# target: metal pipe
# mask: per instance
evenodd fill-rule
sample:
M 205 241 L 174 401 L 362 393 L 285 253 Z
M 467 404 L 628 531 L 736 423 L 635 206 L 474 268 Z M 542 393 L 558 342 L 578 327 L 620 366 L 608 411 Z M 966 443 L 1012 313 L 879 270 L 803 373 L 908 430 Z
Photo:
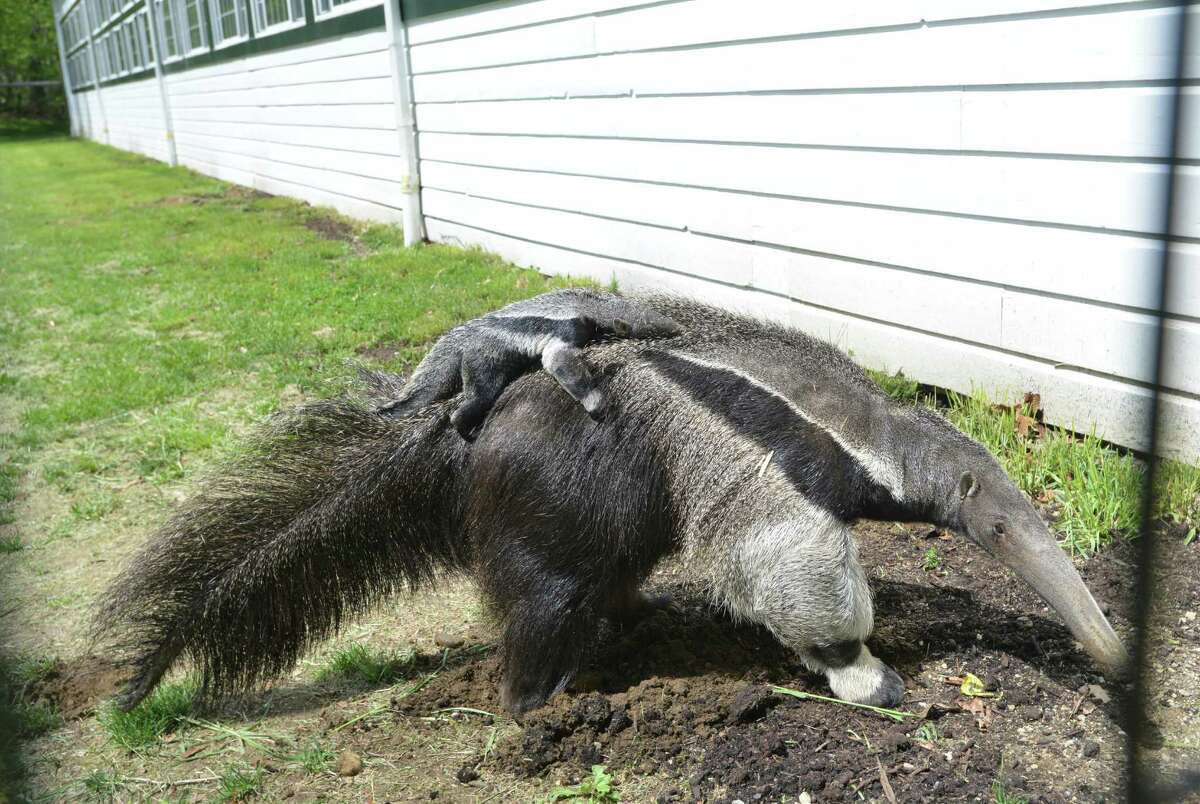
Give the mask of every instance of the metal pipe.
M 161 32 L 157 13 L 155 0 L 146 0 L 151 43 L 155 75 L 159 92 L 165 131 L 165 135 L 168 147 L 168 162 L 173 167 L 178 166 L 178 161 L 173 122 L 163 68 L 163 60 L 159 37 Z M 169 7 L 166 13 L 171 13 Z
M 111 144 L 111 138 L 107 122 L 107 118 L 101 86 L 101 77 L 94 46 L 93 33 L 95 26 L 91 18 L 88 0 L 80 0 L 80 4 L 83 10 L 85 27 L 87 35 L 87 48 L 89 52 L 93 73 L 93 84 L 97 99 L 97 103 L 100 111 L 101 125 L 106 144 Z
M 406 25 L 404 19 L 400 0 L 387 0 L 384 4 L 386 29 L 388 34 L 395 113 L 401 149 L 406 161 L 406 170 L 401 183 L 402 203 L 403 235 L 405 244 L 410 246 L 425 241 L 425 229 L 421 206 L 419 158 L 417 147 L 417 136 Z
M 67 103 L 70 126 L 70 132 L 72 136 L 79 136 L 80 126 L 79 115 L 76 108 L 76 101 L 72 89 L 66 53 L 67 45 L 62 29 L 60 15 L 56 9 L 53 15 L 58 47 L 62 83 Z M 45 85 L 53 82 L 22 82 L 37 85 Z

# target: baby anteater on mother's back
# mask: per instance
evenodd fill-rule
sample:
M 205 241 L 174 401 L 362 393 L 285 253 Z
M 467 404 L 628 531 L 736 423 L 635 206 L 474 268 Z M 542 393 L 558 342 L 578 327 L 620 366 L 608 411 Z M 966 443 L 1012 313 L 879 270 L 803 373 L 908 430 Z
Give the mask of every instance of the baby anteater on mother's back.
M 468 441 L 507 386 L 540 363 L 569 395 L 579 402 L 593 419 L 601 419 L 607 403 L 581 356 L 581 347 L 607 337 L 626 338 L 670 337 L 680 330 L 670 318 L 642 304 L 614 294 L 578 288 L 559 290 L 514 303 L 455 328 L 442 337 L 417 367 L 399 399 L 380 408 L 381 413 L 402 417 L 462 391 L 464 399 L 450 417 L 455 429 Z

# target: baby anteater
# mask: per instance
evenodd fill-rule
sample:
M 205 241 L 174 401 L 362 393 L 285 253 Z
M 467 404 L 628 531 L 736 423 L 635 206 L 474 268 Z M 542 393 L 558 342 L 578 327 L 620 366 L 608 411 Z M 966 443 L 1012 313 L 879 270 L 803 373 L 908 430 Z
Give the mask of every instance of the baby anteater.
M 646 306 L 614 294 L 584 289 L 564 289 L 514 303 L 455 328 L 442 337 L 417 367 L 399 399 L 380 408 L 380 413 L 402 417 L 462 391 L 463 399 L 451 415 L 452 424 L 462 437 L 469 441 L 507 386 L 540 363 L 569 395 L 579 402 L 594 421 L 603 417 L 607 402 L 582 358 L 581 347 L 607 337 L 640 339 L 675 336 L 680 330 L 670 318 Z

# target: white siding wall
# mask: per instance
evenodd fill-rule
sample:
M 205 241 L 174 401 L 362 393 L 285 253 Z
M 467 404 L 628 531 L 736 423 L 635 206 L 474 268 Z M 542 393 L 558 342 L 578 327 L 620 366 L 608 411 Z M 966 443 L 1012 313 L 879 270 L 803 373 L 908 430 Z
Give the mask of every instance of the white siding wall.
M 819 4 L 706 0 L 636 4 L 627 0 L 540 0 L 496 4 L 410 24 L 425 216 L 431 238 L 481 245 L 541 269 L 679 290 L 788 320 L 849 348 L 864 362 L 951 388 L 1041 392 L 1049 420 L 1082 428 L 1093 422 L 1113 441 L 1142 447 L 1153 333 L 1168 109 L 1179 8 L 1151 3 L 1098 4 L 1063 0 L 900 0 Z M 1167 366 L 1169 443 L 1174 453 L 1196 459 L 1200 450 L 1200 170 L 1193 160 L 1180 176 L 1184 200 Z M 1182 156 L 1200 159 L 1200 139 L 1191 125 Z M 1200 60 L 1192 53 L 1187 77 L 1200 78 Z
M 103 89 L 104 110 L 108 125 L 108 138 L 98 137 L 99 141 L 105 141 L 116 147 L 165 161 L 169 156 L 167 134 L 160 94 L 153 73 L 149 73 L 146 78 L 116 84 Z M 94 96 L 95 92 L 89 92 L 86 96 Z
M 409 23 L 424 210 L 431 239 L 477 244 L 546 271 L 620 280 L 625 287 L 665 287 L 791 322 L 852 350 L 862 362 L 963 391 L 977 385 L 997 394 L 1040 391 L 1051 422 L 1098 430 L 1115 442 L 1143 448 L 1160 238 L 1167 117 L 1179 7 L 1159 2 L 1096 3 L 1073 0 L 849 0 L 839 3 L 593 0 L 498 2 Z M 396 125 L 386 33 L 380 29 L 167 75 L 179 161 L 204 173 L 370 218 L 399 222 L 404 167 Z M 1181 228 L 1166 369 L 1169 452 L 1200 460 L 1200 126 L 1195 112 L 1200 88 L 1189 86 Z M 154 77 L 102 88 L 109 132 L 104 134 L 96 91 L 79 94 L 82 131 L 100 141 L 165 159 L 166 139 Z M 1189 80 L 1200 78 L 1200 54 L 1191 53 L 1185 69 Z
M 180 163 L 213 176 L 334 208 L 347 214 L 394 222 L 400 221 L 400 182 L 404 173 L 392 94 L 386 34 L 380 29 L 166 76 Z

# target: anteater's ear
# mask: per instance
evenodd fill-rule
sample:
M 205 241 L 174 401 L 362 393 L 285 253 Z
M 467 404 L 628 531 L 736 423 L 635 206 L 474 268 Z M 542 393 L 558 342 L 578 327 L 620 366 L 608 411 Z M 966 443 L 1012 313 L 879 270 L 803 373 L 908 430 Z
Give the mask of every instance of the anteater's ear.
M 618 318 L 613 320 L 613 330 L 615 335 L 620 338 L 627 338 L 631 337 L 633 330 L 632 325 L 626 321 Z
M 961 499 L 975 496 L 979 490 L 979 485 L 977 480 L 971 472 L 967 471 L 960 477 L 959 486 L 959 494 Z

